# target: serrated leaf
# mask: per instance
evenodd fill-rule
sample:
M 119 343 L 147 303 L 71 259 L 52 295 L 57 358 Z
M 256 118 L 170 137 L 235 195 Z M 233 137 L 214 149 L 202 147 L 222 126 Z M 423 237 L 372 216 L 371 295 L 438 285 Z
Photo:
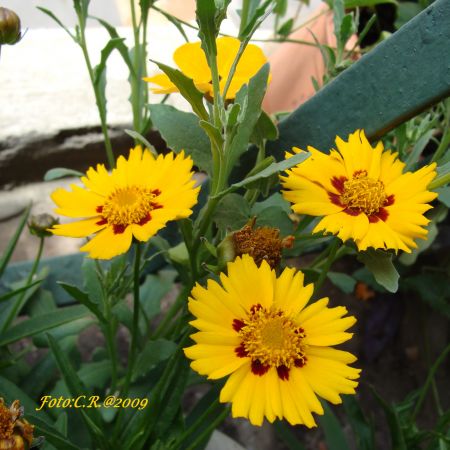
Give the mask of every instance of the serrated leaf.
M 373 275 L 378 283 L 390 292 L 395 293 L 398 289 L 398 285 L 399 275 L 392 261 L 392 254 L 379 250 L 368 249 L 367 251 L 358 253 L 358 260 L 362 262 Z
M 200 118 L 207 121 L 210 118 L 203 104 L 203 93 L 196 88 L 194 82 L 179 70 L 158 62 L 153 61 L 169 78 L 172 83 L 177 87 L 180 93 L 190 104 L 196 115 Z
M 84 176 L 84 174 L 76 170 L 65 168 L 54 168 L 47 171 L 44 176 L 44 181 L 50 181 L 66 177 L 79 177 L 77 178 Z
M 194 114 L 180 111 L 173 107 L 168 105 L 159 104 L 149 105 L 153 122 L 155 126 L 159 131 L 169 147 L 178 153 L 183 150 L 191 156 L 196 166 L 209 173 L 211 172 L 211 157 L 210 142 L 204 131 L 199 125 L 199 120 Z
M 261 106 L 267 86 L 267 82 L 269 74 L 269 65 L 265 63 L 255 76 L 251 78 L 248 85 L 243 85 L 236 96 L 235 102 L 241 104 L 241 113 L 238 120 L 240 123 L 232 140 L 227 157 L 227 163 L 229 168 L 233 167 L 242 153 L 246 151 L 254 128 L 261 114 Z

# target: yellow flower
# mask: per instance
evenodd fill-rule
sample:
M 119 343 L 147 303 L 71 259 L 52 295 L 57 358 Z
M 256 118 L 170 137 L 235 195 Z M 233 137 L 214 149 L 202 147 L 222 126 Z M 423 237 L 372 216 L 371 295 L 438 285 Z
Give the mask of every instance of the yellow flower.
M 284 189 L 283 196 L 293 204 L 292 208 L 296 213 L 314 216 L 324 216 L 312 232 L 326 231 L 335 234 L 344 241 L 352 238 L 361 252 L 369 247 L 385 249 L 403 250 L 409 253 L 412 248 L 416 248 L 415 238 L 427 239 L 427 231 L 424 227 L 430 222 L 423 214 L 432 207 L 428 204 L 438 195 L 426 189 L 436 175 L 435 163 L 422 167 L 419 171 L 403 173 L 405 164 L 397 159 L 397 153 L 384 150 L 381 141 L 373 149 L 362 130 L 358 130 L 349 136 L 348 142 L 336 137 L 337 151 L 332 149 L 329 156 L 309 146 L 311 157 L 287 172 L 287 176 L 281 177 Z M 295 152 L 302 151 L 294 147 Z
M 356 322 L 354 317 L 343 317 L 347 312 L 345 307 L 327 308 L 328 299 L 324 298 L 306 307 L 313 290 L 313 284 L 303 285 L 303 273 L 287 267 L 278 278 L 265 260 L 259 268 L 248 254 L 228 264 L 228 275 L 220 274 L 222 286 L 209 279 L 206 289 L 196 284 L 189 300 L 189 310 L 197 318 L 190 324 L 200 331 L 191 336 L 196 344 L 184 350 L 187 357 L 193 360 L 191 364 L 192 369 L 212 380 L 230 375 L 220 394 L 220 402 L 232 402 L 232 417 L 247 417 L 253 425 L 261 425 L 265 416 L 271 422 L 284 418 L 291 424 L 305 424 L 308 428 L 316 425 L 312 413 L 324 414 L 317 395 L 335 404 L 341 403 L 340 394 L 354 394 L 360 370 L 347 366 L 356 360 L 353 354 L 330 347 L 346 341 L 353 335 L 345 331 Z
M 128 161 L 121 155 L 117 161 L 117 167 L 109 174 L 103 164 L 98 164 L 96 169 L 91 167 L 81 180 L 85 188 L 72 184 L 72 192 L 61 188 L 56 190 L 51 197 L 58 207 L 55 211 L 61 215 L 85 219 L 67 224 L 55 225 L 51 230 L 54 234 L 72 237 L 85 237 L 95 234 L 93 238 L 81 248 L 93 258 L 108 259 L 125 252 L 129 249 L 133 237 L 140 241 L 146 241 L 164 227 L 168 221 L 188 217 L 192 212 L 191 207 L 196 204 L 199 188 L 195 188 L 191 170 L 193 163 L 190 157 L 185 157 L 183 152 L 177 155 L 170 153 L 166 156 L 160 155 L 156 158 L 148 151 L 138 146 L 130 151 Z
M 194 43 L 187 43 L 177 48 L 173 56 L 174 61 L 182 72 L 188 77 L 192 79 L 197 89 L 213 98 L 212 79 L 211 71 L 208 65 L 206 57 L 199 41 Z M 266 57 L 260 48 L 256 45 L 248 44 L 239 61 L 234 75 L 226 95 L 226 99 L 233 99 L 240 88 L 252 78 L 267 61 Z M 220 87 L 222 92 L 229 74 L 231 66 L 238 52 L 240 42 L 238 39 L 230 37 L 221 37 L 216 40 L 217 46 L 217 62 L 220 81 Z M 158 85 L 159 87 L 155 88 L 151 88 L 154 93 L 161 93 L 165 94 L 169 93 L 178 92 L 177 88 L 165 74 L 159 74 L 155 76 L 144 78 L 145 81 Z

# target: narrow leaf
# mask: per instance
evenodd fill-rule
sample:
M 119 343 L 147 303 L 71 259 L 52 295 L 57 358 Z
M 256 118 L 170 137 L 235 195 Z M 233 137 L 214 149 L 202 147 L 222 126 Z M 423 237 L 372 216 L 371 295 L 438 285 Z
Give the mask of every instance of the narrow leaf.
M 47 171 L 44 176 L 44 181 L 50 181 L 66 177 L 80 177 L 84 176 L 84 174 L 78 171 L 66 168 L 54 168 Z

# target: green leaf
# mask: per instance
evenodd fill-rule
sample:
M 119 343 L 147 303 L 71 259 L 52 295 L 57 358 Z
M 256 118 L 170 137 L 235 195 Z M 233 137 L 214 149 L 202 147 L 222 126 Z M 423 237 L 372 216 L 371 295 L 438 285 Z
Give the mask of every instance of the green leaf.
M 448 186 L 444 187 L 435 189 L 435 192 L 437 192 L 439 196 L 438 199 L 441 203 L 443 203 L 446 207 L 450 208 L 450 186 Z
M 10 328 L 5 332 L 2 335 L 0 339 L 0 347 L 13 343 L 23 338 L 33 336 L 42 332 L 72 321 L 85 317 L 88 312 L 84 306 L 76 305 L 77 306 L 72 306 L 61 308 L 56 311 L 31 318 L 32 319 L 25 320 Z
M 144 348 L 140 353 L 133 374 L 133 381 L 135 381 L 149 373 L 156 365 L 172 356 L 178 346 L 174 342 L 164 339 L 155 339 L 157 340 L 148 341 Z
M 380 250 L 368 249 L 367 251 L 359 253 L 357 259 L 362 262 L 373 275 L 378 283 L 390 292 L 395 293 L 398 289 L 398 285 L 399 275 L 392 261 L 392 254 Z
M 343 17 L 340 28 L 340 41 L 344 46 L 353 34 L 356 33 L 357 29 L 353 15 L 354 14 L 348 14 Z
M 199 29 L 198 35 L 201 41 L 202 47 L 208 57 L 213 57 L 217 54 L 216 41 L 219 31 L 221 22 L 223 21 L 226 16 L 226 10 L 231 0 L 202 0 L 196 2 L 197 6 L 196 11 L 196 18 Z
M 261 114 L 256 124 L 251 137 L 251 141 L 258 145 L 262 145 L 265 140 L 274 140 L 278 138 L 278 129 L 268 114 L 261 110 Z
M 152 144 L 143 136 L 139 133 L 133 130 L 125 129 L 125 133 L 127 134 L 138 142 L 139 142 L 146 148 L 155 156 L 157 156 L 157 152 Z
M 328 450 L 350 450 L 344 434 L 342 430 L 342 427 L 331 409 L 325 401 L 321 401 L 324 411 L 324 416 L 318 416 L 318 420 L 323 431 L 325 435 L 325 438 Z
M 23 213 L 19 223 L 4 252 L 0 260 L 0 278 L 3 274 L 11 258 L 20 236 L 27 222 L 31 207 L 31 203 Z
M 203 103 L 203 93 L 196 88 L 194 82 L 179 70 L 158 62 L 152 61 L 167 75 L 170 80 L 178 89 L 180 93 L 190 104 L 195 114 L 201 119 L 206 121 L 210 118 Z
M 255 181 L 259 180 L 263 178 L 267 178 L 275 174 L 285 171 L 302 162 L 309 157 L 309 153 L 305 152 L 301 152 L 294 155 L 289 158 L 282 161 L 273 163 L 269 166 L 254 175 L 250 176 L 246 178 L 240 182 L 232 184 L 227 190 L 223 191 L 216 196 L 220 197 L 230 192 L 232 192 L 242 187 L 246 186 Z
M 89 258 L 86 258 L 83 262 L 82 266 L 82 270 L 84 282 L 83 284 L 85 288 L 90 300 L 96 304 L 99 305 L 103 304 L 103 289 L 98 270 L 97 265 L 99 262 Z
M 218 204 L 213 217 L 216 224 L 223 231 L 240 229 L 247 223 L 251 215 L 250 207 L 245 199 L 241 196 L 237 194 L 229 194 L 222 198 Z
M 97 304 L 93 302 L 87 294 L 75 286 L 62 282 L 57 283 L 70 295 L 77 300 L 83 305 L 89 309 L 101 322 L 107 322 L 103 314 L 98 307 Z
M 56 362 L 60 370 L 65 383 L 72 397 L 75 398 L 82 395 L 86 395 L 87 390 L 78 376 L 66 354 L 62 350 L 57 341 L 50 335 L 48 335 L 49 345 Z M 99 413 L 95 408 L 88 408 L 84 409 L 80 408 L 79 411 L 82 417 L 93 436 L 100 440 L 100 442 L 104 442 L 107 440 L 99 427 L 101 420 Z
M 257 215 L 264 211 L 264 209 L 272 207 L 277 207 L 282 211 L 287 214 L 291 214 L 291 209 L 290 204 L 278 191 L 263 201 L 255 203 L 252 208 L 252 214 Z
M 71 443 L 58 429 L 42 420 L 41 411 L 34 413 L 27 417 L 31 424 L 35 425 L 35 435 L 43 435 L 48 442 L 53 445 L 56 449 L 73 450 L 79 450 L 80 447 Z
M 66 177 L 80 177 L 84 176 L 84 174 L 78 171 L 72 169 L 64 168 L 54 168 L 47 171 L 44 176 L 44 181 L 50 181 Z
M 289 450 L 306 450 L 306 449 L 295 435 L 289 425 L 282 421 L 277 421 L 273 425 L 276 433 L 282 440 Z
M 153 122 L 155 126 L 160 132 L 169 147 L 176 152 L 183 150 L 192 157 L 196 166 L 200 169 L 211 173 L 211 155 L 209 139 L 203 130 L 199 125 L 199 120 L 194 114 L 180 111 L 171 106 L 162 104 L 149 105 Z
M 375 450 L 374 433 L 373 425 L 367 420 L 355 396 L 353 395 L 343 395 L 343 405 L 348 419 L 356 437 L 357 448 L 360 450 Z
M 375 398 L 378 402 L 384 411 L 389 426 L 391 437 L 391 448 L 398 450 L 408 450 L 403 433 L 402 428 L 398 414 L 394 407 L 390 405 L 377 393 L 373 387 L 369 386 L 370 387 Z
M 165 274 L 161 272 L 157 275 L 148 275 L 140 288 L 140 296 L 141 306 L 145 312 L 148 319 L 151 319 L 160 313 L 160 304 L 163 297 L 172 289 L 173 285 L 174 276 L 173 272 Z
M 404 171 L 409 171 L 418 161 L 420 156 L 433 135 L 435 130 L 433 129 L 428 131 L 422 136 L 420 138 L 416 143 L 413 148 L 411 152 L 408 156 L 405 162 L 406 163 Z
M 83 364 L 77 373 L 84 386 L 88 389 L 88 392 L 92 392 L 95 389 L 102 389 L 106 386 L 110 379 L 111 375 L 111 362 L 108 360 L 102 360 L 104 361 L 91 362 Z
M 406 278 L 402 280 L 402 288 L 413 294 L 417 294 L 433 309 L 449 318 L 450 318 L 450 305 L 448 301 L 450 297 L 450 285 L 448 282 L 448 275 L 444 273 L 422 273 Z
M 353 293 L 356 284 L 356 280 L 352 277 L 344 273 L 328 272 L 327 276 L 333 284 L 339 288 L 342 291 L 347 294 Z
M 283 36 L 287 36 L 291 33 L 294 23 L 294 22 L 293 18 L 291 18 L 289 19 L 281 25 L 277 31 L 278 34 Z
M 369 7 L 374 6 L 380 4 L 385 4 L 387 3 L 399 5 L 397 4 L 399 3 L 395 0 L 344 0 L 345 9 L 350 9 L 360 7 Z
M 0 375 L 0 397 L 4 398 L 8 404 L 12 403 L 16 399 L 20 400 L 21 405 L 24 407 L 25 417 L 27 418 L 29 414 L 35 411 L 38 406 L 33 399 L 30 398 L 28 394 L 20 389 L 17 385 L 6 378 Z M 50 422 L 48 414 L 42 409 L 39 413 L 43 421 Z
M 96 322 L 92 316 L 89 316 L 71 321 L 62 325 L 55 327 L 50 330 L 46 330 L 46 332 L 38 334 L 33 337 L 33 342 L 35 346 L 43 348 L 48 346 L 47 334 L 49 334 L 53 337 L 59 342 L 63 339 L 70 336 L 79 336 L 81 332 L 92 325 L 96 324 Z
M 0 296 L 0 303 L 4 301 L 8 300 L 13 297 L 20 293 L 25 291 L 39 284 L 44 280 L 40 279 L 35 281 L 28 285 L 20 288 L 18 288 Z
M 135 72 L 133 64 L 130 57 L 129 49 L 124 42 L 120 43 L 117 41 L 116 49 L 118 50 L 129 70 L 131 75 L 135 76 Z M 88 16 L 91 18 L 98 21 L 107 31 L 112 39 L 120 39 L 120 37 L 115 27 L 114 27 L 106 21 L 100 18 L 93 16 Z
M 65 30 L 68 35 L 77 43 L 78 43 L 77 37 L 70 32 L 70 31 L 61 21 L 54 13 L 47 9 L 39 6 L 36 6 L 37 10 L 38 9 L 55 21 L 61 28 Z
M 227 158 L 227 164 L 229 168 L 233 167 L 241 154 L 246 151 L 254 128 L 261 114 L 261 104 L 266 91 L 269 72 L 269 65 L 265 64 L 258 72 L 255 76 L 251 78 L 248 85 L 243 85 L 236 96 L 235 102 L 241 104 L 241 112 L 238 121 L 240 123 L 230 145 L 229 152 L 226 156 Z

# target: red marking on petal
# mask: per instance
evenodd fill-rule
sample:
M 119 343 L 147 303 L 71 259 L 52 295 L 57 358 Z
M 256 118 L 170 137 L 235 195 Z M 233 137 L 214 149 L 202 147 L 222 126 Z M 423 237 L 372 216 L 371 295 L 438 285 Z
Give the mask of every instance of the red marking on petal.
M 126 227 L 125 225 L 113 225 L 113 230 L 114 234 L 121 234 L 125 231 Z
M 146 216 L 139 221 L 138 224 L 138 225 L 142 226 L 151 220 L 151 216 L 149 212 Z
M 305 357 L 301 358 L 295 359 L 294 363 L 295 367 L 296 367 L 300 368 L 305 366 L 307 359 L 308 358 Z
M 361 174 L 364 174 L 364 176 L 367 176 L 367 171 L 363 169 L 359 170 L 358 170 L 354 172 L 353 176 L 354 178 Z
M 395 201 L 395 198 L 393 194 L 389 196 L 388 196 L 383 205 L 384 207 L 393 205 Z
M 153 210 L 154 209 L 159 209 L 163 208 L 163 206 L 157 203 L 151 202 L 150 204 Z
M 341 207 L 345 207 L 344 206 L 340 201 L 340 195 L 328 192 L 328 195 L 331 202 L 336 205 Z
M 375 214 L 368 216 L 369 223 L 376 223 L 381 219 Z
M 361 212 L 361 211 L 356 209 L 350 208 L 346 208 L 342 211 L 349 215 L 354 216 L 358 216 Z
M 284 365 L 280 365 L 282 366 L 277 367 L 277 373 L 280 379 L 283 380 L 288 380 L 289 378 L 289 369 Z
M 338 192 L 342 194 L 344 191 L 344 184 L 347 179 L 345 176 L 340 176 L 342 177 L 334 177 L 331 179 L 331 183 L 333 187 L 335 187 Z
M 251 364 L 251 371 L 256 375 L 262 376 L 263 375 L 269 370 L 270 366 L 268 365 L 264 365 L 258 360 L 254 360 Z
M 240 346 L 235 348 L 235 352 L 239 358 L 240 357 L 243 358 L 243 357 L 247 357 L 248 355 L 247 351 L 245 349 L 244 344 L 240 344 Z
M 98 213 L 102 213 L 103 211 L 103 206 L 101 205 L 96 207 L 96 212 Z
M 234 319 L 232 325 L 233 329 L 238 332 L 245 326 L 245 324 L 242 320 L 236 319 Z
M 107 220 L 104 218 L 103 218 L 97 222 L 96 221 L 96 225 L 103 225 L 107 224 Z
M 157 196 L 161 195 L 161 191 L 159 189 L 155 189 L 151 191 L 152 194 L 156 196 Z

